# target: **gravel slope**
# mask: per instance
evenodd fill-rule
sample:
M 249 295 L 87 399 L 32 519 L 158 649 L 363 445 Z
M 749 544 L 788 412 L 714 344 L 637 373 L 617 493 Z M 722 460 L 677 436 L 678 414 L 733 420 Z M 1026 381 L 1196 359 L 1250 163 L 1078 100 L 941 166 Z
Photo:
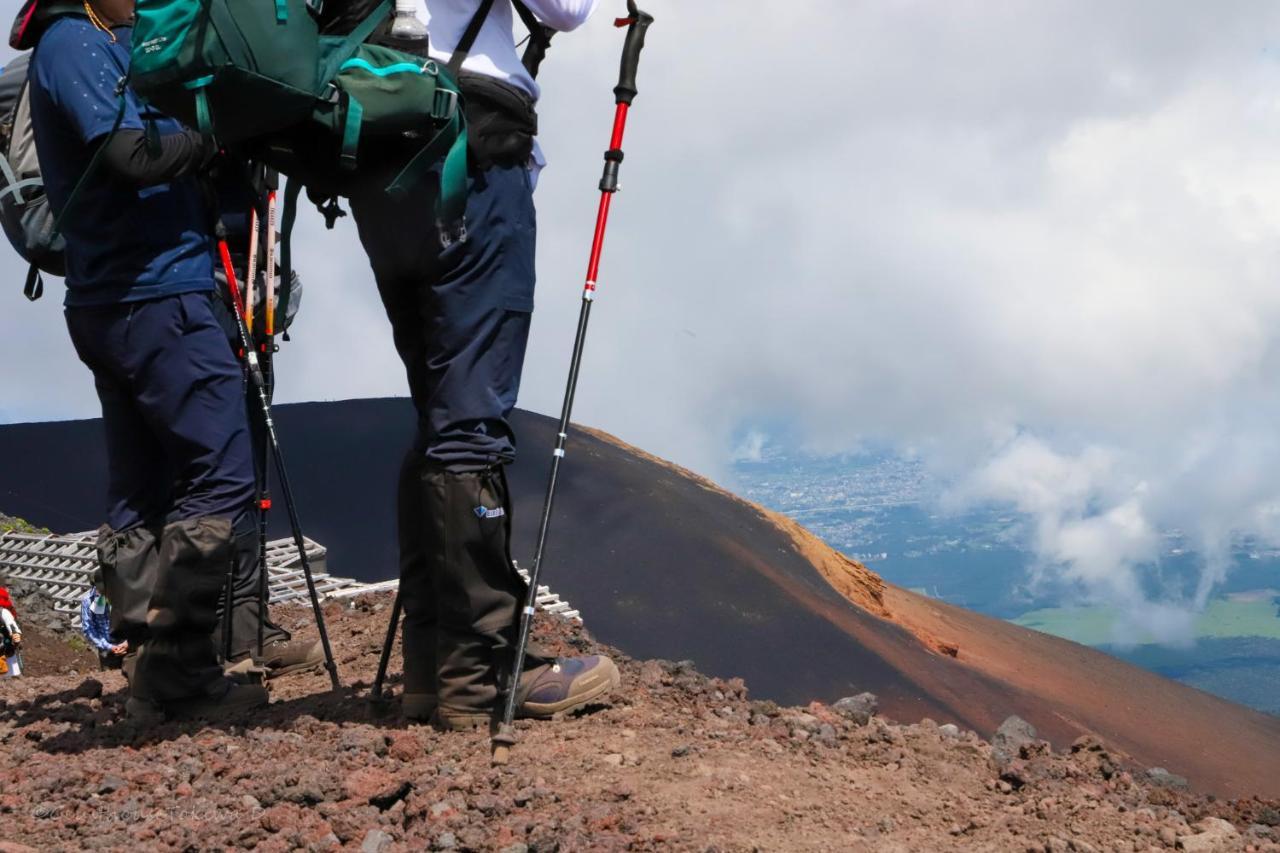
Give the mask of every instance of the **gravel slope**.
M 359 850 L 374 851 L 437 849 L 526 851 L 587 850 L 1261 850 L 1280 851 L 1280 803 L 1219 801 L 1151 783 L 1148 775 L 1096 741 L 1083 740 L 1064 752 L 1012 735 L 995 750 L 975 735 L 928 721 L 901 726 L 876 717 L 864 725 L 825 705 L 786 709 L 749 699 L 743 683 L 704 678 L 689 664 L 622 659 L 625 685 L 612 702 L 569 720 L 521 724 L 521 741 L 508 768 L 491 768 L 485 736 L 439 733 L 401 720 L 396 705 L 375 716 L 365 699 L 391 599 L 372 596 L 349 605 L 329 605 L 328 618 L 346 689 L 333 695 L 322 674 L 297 676 L 274 686 L 271 708 L 230 724 L 173 723 L 142 731 L 123 719 L 124 683 L 117 673 L 34 677 L 0 686 L 0 850 L 163 849 Z M 561 651 L 594 649 L 593 641 L 558 622 L 539 626 L 544 642 Z M 287 621 L 305 626 L 308 613 L 291 609 Z

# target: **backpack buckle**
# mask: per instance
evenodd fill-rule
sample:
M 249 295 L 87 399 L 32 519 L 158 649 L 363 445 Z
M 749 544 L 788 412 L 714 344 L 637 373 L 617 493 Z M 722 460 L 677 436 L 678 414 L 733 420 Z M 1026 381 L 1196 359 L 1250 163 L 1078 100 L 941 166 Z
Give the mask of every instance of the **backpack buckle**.
M 432 108 L 431 117 L 439 121 L 446 121 L 453 118 L 457 110 L 458 102 L 458 93 L 442 88 L 436 88 L 434 95 L 434 100 Z

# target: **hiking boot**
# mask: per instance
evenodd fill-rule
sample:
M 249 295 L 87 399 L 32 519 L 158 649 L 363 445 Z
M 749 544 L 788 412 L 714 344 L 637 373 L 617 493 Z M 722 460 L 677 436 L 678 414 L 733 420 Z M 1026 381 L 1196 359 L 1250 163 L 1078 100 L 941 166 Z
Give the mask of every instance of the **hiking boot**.
M 522 718 L 547 719 L 556 714 L 579 709 L 601 698 L 619 686 L 621 680 L 619 671 L 611 659 L 602 655 L 562 658 L 526 673 L 521 679 L 521 700 L 516 715 Z
M 519 691 L 520 702 L 517 706 L 516 717 L 522 719 L 548 719 L 557 714 L 578 710 L 602 698 L 620 685 L 620 673 L 610 658 L 600 655 L 569 657 L 536 665 L 522 674 Z M 439 706 L 434 708 L 436 715 L 434 722 L 443 730 L 452 731 L 472 730 L 496 721 L 503 709 L 455 709 Z M 405 695 L 405 716 L 412 716 L 409 711 L 410 703 L 415 707 L 436 706 L 435 696 Z
M 131 696 L 126 702 L 125 711 L 127 719 L 131 722 L 145 727 L 159 724 L 165 722 L 165 714 L 163 708 L 157 703 L 151 700 Z
M 250 684 L 261 684 L 268 678 L 266 668 L 261 666 L 251 657 L 246 657 L 234 662 L 224 662 L 223 667 L 224 676 L 239 683 Z
M 267 679 L 271 679 L 319 668 L 324 662 L 323 646 L 319 639 L 309 640 L 299 639 L 282 640 L 267 644 L 264 648 L 262 656 L 253 658 L 256 665 L 263 668 Z
M 228 718 L 243 712 L 266 706 L 270 699 L 268 691 L 260 685 L 244 684 L 231 679 L 225 679 L 208 694 L 163 702 L 132 696 L 126 703 L 126 713 L 130 721 L 144 725 L 154 725 L 169 719 L 202 719 L 215 720 Z

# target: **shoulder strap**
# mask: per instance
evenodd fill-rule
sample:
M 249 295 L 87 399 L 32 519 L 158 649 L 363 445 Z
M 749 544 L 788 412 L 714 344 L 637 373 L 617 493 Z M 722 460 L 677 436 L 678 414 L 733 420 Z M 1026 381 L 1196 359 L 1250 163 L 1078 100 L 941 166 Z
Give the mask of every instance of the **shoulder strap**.
M 465 60 L 473 47 L 494 4 L 495 0 L 481 0 L 479 7 L 466 28 L 447 65 L 449 72 L 456 78 Z
M 544 59 L 556 30 L 541 23 L 534 14 L 522 0 L 512 0 L 513 5 L 529 33 L 529 43 L 522 57 L 522 63 L 535 80 Z
M 124 88 L 127 84 L 127 77 L 119 83 L 119 104 L 116 117 L 109 133 L 103 138 L 96 151 L 69 195 L 61 211 L 55 218 L 51 234 L 54 239 L 62 233 L 62 228 L 68 215 L 78 200 L 86 184 L 96 172 L 103 158 L 104 152 L 121 127 L 126 113 L 127 95 Z M 29 269 L 23 293 L 29 301 L 36 301 L 42 296 L 44 288 L 38 267 L 33 263 Z

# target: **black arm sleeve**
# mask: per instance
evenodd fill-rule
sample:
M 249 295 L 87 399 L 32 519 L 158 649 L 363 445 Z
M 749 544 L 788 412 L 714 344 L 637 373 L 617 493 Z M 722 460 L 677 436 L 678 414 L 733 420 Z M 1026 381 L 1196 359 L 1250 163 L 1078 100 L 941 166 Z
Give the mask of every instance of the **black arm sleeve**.
M 105 164 L 117 175 L 140 187 L 145 187 L 165 183 L 196 171 L 205 165 L 217 152 L 216 144 L 192 129 L 160 137 L 160 151 L 154 156 L 149 152 L 145 132 L 134 129 L 122 129 L 107 141 L 103 157 Z

